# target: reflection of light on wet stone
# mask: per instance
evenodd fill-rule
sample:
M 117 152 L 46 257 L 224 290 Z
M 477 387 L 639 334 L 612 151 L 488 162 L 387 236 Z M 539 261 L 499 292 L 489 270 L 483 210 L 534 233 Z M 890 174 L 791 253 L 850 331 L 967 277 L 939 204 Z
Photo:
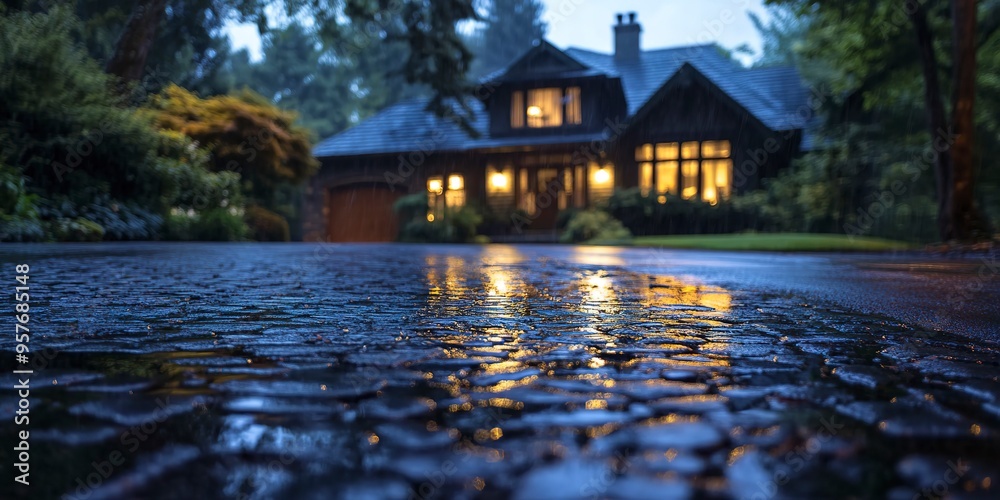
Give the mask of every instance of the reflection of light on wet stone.
M 450 445 L 456 440 L 446 432 L 441 431 L 435 432 L 428 431 L 425 426 L 411 423 L 400 423 L 390 424 L 378 424 L 375 429 L 379 437 L 379 444 L 393 448 L 401 448 L 413 450 L 425 450 L 438 448 Z
M 774 479 L 765 466 L 764 457 L 759 451 L 753 450 L 747 451 L 743 448 L 739 448 L 730 457 L 729 465 L 725 470 L 725 475 L 729 483 L 729 493 L 735 498 L 759 498 L 773 498 L 778 489 L 779 485 L 774 483 Z
M 130 397 L 126 395 L 100 401 L 89 401 L 72 406 L 68 411 L 71 415 L 91 417 L 111 421 L 126 426 L 154 426 L 159 425 L 167 418 L 193 411 L 199 405 L 204 404 L 206 398 L 198 397 L 160 396 L 156 398 L 150 397 Z
M 710 412 L 724 412 L 728 410 L 728 399 L 722 396 L 716 395 L 696 395 L 671 398 L 666 398 L 650 401 L 646 404 L 658 412 L 686 414 L 702 414 Z
M 118 473 L 110 477 L 108 481 L 93 491 L 88 500 L 97 500 L 131 498 L 135 498 L 135 492 L 153 480 L 180 468 L 199 457 L 200 453 L 196 447 L 187 445 L 167 445 L 165 448 L 138 458 L 136 463 L 130 469 Z
M 49 441 L 57 443 L 67 446 L 78 446 L 96 444 L 122 436 L 122 429 L 115 427 L 86 427 L 69 430 L 51 429 L 37 430 L 30 433 L 31 438 L 41 441 Z

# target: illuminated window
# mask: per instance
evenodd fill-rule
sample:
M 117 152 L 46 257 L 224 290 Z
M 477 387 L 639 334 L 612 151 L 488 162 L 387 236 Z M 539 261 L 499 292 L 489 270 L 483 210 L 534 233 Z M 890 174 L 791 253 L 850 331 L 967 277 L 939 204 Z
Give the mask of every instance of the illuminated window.
M 445 193 L 446 206 L 450 209 L 464 207 L 466 200 L 466 195 L 463 175 L 449 175 L 448 180 L 447 189 Z
M 730 142 L 725 140 L 721 141 L 706 141 L 702 143 L 702 158 L 729 158 L 731 154 Z
M 677 187 L 679 163 L 676 161 L 656 162 L 656 192 L 661 195 L 666 194 L 675 194 L 678 192 Z
M 702 200 L 714 205 L 721 199 L 727 199 L 731 193 L 733 164 L 731 158 L 731 143 L 725 139 L 720 141 L 706 141 L 702 143 L 701 151 L 703 159 L 702 164 L 702 175 L 701 196 Z
M 582 114 L 581 91 L 580 87 L 571 87 L 566 89 L 566 94 L 564 99 L 565 103 L 565 115 L 567 124 L 575 125 L 582 124 Z
M 452 209 L 459 208 L 465 205 L 466 201 L 466 195 L 463 175 L 449 175 L 446 183 L 444 177 L 438 176 L 428 178 L 427 184 L 428 202 L 428 215 L 427 220 L 432 222 L 441 219 L 447 209 Z
M 652 161 L 654 158 L 653 153 L 654 149 L 652 144 L 644 144 L 646 145 L 640 146 L 636 149 L 636 160 L 641 162 L 648 161 Z
M 640 163 L 640 190 L 643 196 L 646 196 L 650 194 L 654 181 L 654 177 L 653 164 L 650 162 Z
M 698 189 L 698 184 L 699 166 L 700 162 L 695 160 L 696 161 L 685 161 L 681 163 L 682 175 L 682 189 L 681 194 L 684 199 L 690 199 L 696 196 Z
M 432 222 L 440 217 L 444 210 L 444 196 L 444 182 L 442 177 L 430 177 L 427 182 L 428 200 L 428 211 L 427 220 Z
M 680 154 L 680 143 L 659 143 L 657 144 L 646 144 L 636 148 L 636 159 L 639 163 L 640 173 L 640 190 L 645 196 L 655 191 L 661 203 L 665 203 L 666 197 L 661 195 L 672 194 L 677 194 L 679 164 L 677 160 Z
M 731 143 L 727 140 L 716 141 L 645 144 L 636 149 L 636 160 L 639 164 L 640 187 L 644 195 L 655 192 L 660 203 L 665 203 L 667 194 L 679 194 L 685 199 L 692 199 L 700 195 L 701 199 L 712 204 L 729 197 L 731 193 L 733 164 L 731 158 Z
M 686 142 L 682 144 L 681 149 L 681 155 L 683 159 L 695 159 L 699 158 L 699 143 L 695 141 L 696 142 Z
M 706 160 L 702 162 L 702 199 L 707 202 L 714 205 L 721 199 L 727 199 L 731 193 L 732 160 L 727 159 L 723 160 Z
M 526 91 L 513 91 L 511 98 L 511 127 L 517 129 L 525 127 L 538 128 L 558 127 L 564 125 L 579 125 L 583 123 L 582 110 L 582 93 L 580 87 L 572 87 L 564 88 L 555 87 L 551 88 L 530 89 Z
M 678 160 L 679 148 L 678 143 L 660 143 L 656 145 L 656 160 Z
M 532 128 L 557 127 L 563 125 L 563 102 L 562 89 L 558 88 L 545 88 L 541 89 L 533 89 L 528 91 L 527 113 L 527 120 L 528 126 Z
M 525 125 L 525 118 L 524 93 L 521 91 L 514 91 L 512 95 L 511 118 L 511 128 L 523 128 Z

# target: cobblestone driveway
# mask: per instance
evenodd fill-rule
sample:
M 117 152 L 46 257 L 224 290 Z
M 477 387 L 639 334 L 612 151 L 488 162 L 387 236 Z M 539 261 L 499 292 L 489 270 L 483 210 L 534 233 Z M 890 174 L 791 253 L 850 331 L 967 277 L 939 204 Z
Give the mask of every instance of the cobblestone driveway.
M 669 259 L 642 251 L 552 247 L 106 245 L 31 248 L 33 320 L 44 331 L 32 339 L 38 368 L 32 405 L 32 498 L 353 498 L 938 498 L 995 498 L 1000 461 L 1000 390 L 997 346 L 814 304 L 792 295 L 710 285 L 693 275 L 673 275 Z M 0 412 L 12 414 L 18 400 L 4 392 Z M 8 375 L 13 361 L 2 355 L 0 367 Z M 6 417 L 0 429 L 5 437 L 13 432 Z M 8 352 L 12 339 L 4 336 L 0 344 Z

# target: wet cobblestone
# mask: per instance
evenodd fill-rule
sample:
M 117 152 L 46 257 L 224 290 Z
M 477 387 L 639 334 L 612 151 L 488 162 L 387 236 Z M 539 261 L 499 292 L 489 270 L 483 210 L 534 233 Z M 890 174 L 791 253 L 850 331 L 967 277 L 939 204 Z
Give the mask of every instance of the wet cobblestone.
M 33 339 L 35 350 L 44 348 L 32 409 L 33 455 L 43 498 L 67 494 L 77 498 L 711 498 L 995 498 L 1000 446 L 1000 352 L 995 345 L 809 303 L 798 296 L 708 285 L 644 254 L 643 266 L 634 265 L 635 251 L 558 247 L 111 245 L 48 247 L 32 256 L 33 318 L 42 330 Z M 114 451 L 125 461 L 95 482 L 91 476 Z M 17 399 L 5 392 L 0 401 L 2 412 L 12 411 Z

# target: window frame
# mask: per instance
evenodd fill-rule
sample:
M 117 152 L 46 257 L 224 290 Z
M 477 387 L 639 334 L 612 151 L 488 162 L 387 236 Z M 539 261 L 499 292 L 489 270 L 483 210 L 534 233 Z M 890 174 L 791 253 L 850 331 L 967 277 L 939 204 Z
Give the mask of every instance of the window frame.
M 635 160 L 638 167 L 638 180 L 640 190 L 644 196 L 654 195 L 660 203 L 666 203 L 666 195 L 678 196 L 686 200 L 699 200 L 713 205 L 732 196 L 733 192 L 733 157 L 732 141 L 727 139 L 640 143 L 635 149 Z M 728 174 L 721 190 L 718 180 L 721 169 L 726 169 Z M 706 167 L 711 170 L 712 190 L 707 187 Z M 710 199 L 705 196 L 710 190 L 715 195 Z M 691 165 L 696 165 L 695 173 L 691 172 Z M 663 179 L 661 174 L 667 175 L 667 179 Z
M 581 85 L 542 85 L 533 87 L 512 89 L 510 100 L 510 114 L 508 123 L 511 130 L 552 130 L 562 128 L 582 127 L 584 123 L 583 91 Z M 532 118 L 528 114 L 528 110 L 532 91 L 544 91 L 547 90 L 559 90 L 559 103 L 558 110 L 560 118 L 558 125 L 552 125 L 532 126 Z M 570 109 L 575 105 L 577 109 Z

